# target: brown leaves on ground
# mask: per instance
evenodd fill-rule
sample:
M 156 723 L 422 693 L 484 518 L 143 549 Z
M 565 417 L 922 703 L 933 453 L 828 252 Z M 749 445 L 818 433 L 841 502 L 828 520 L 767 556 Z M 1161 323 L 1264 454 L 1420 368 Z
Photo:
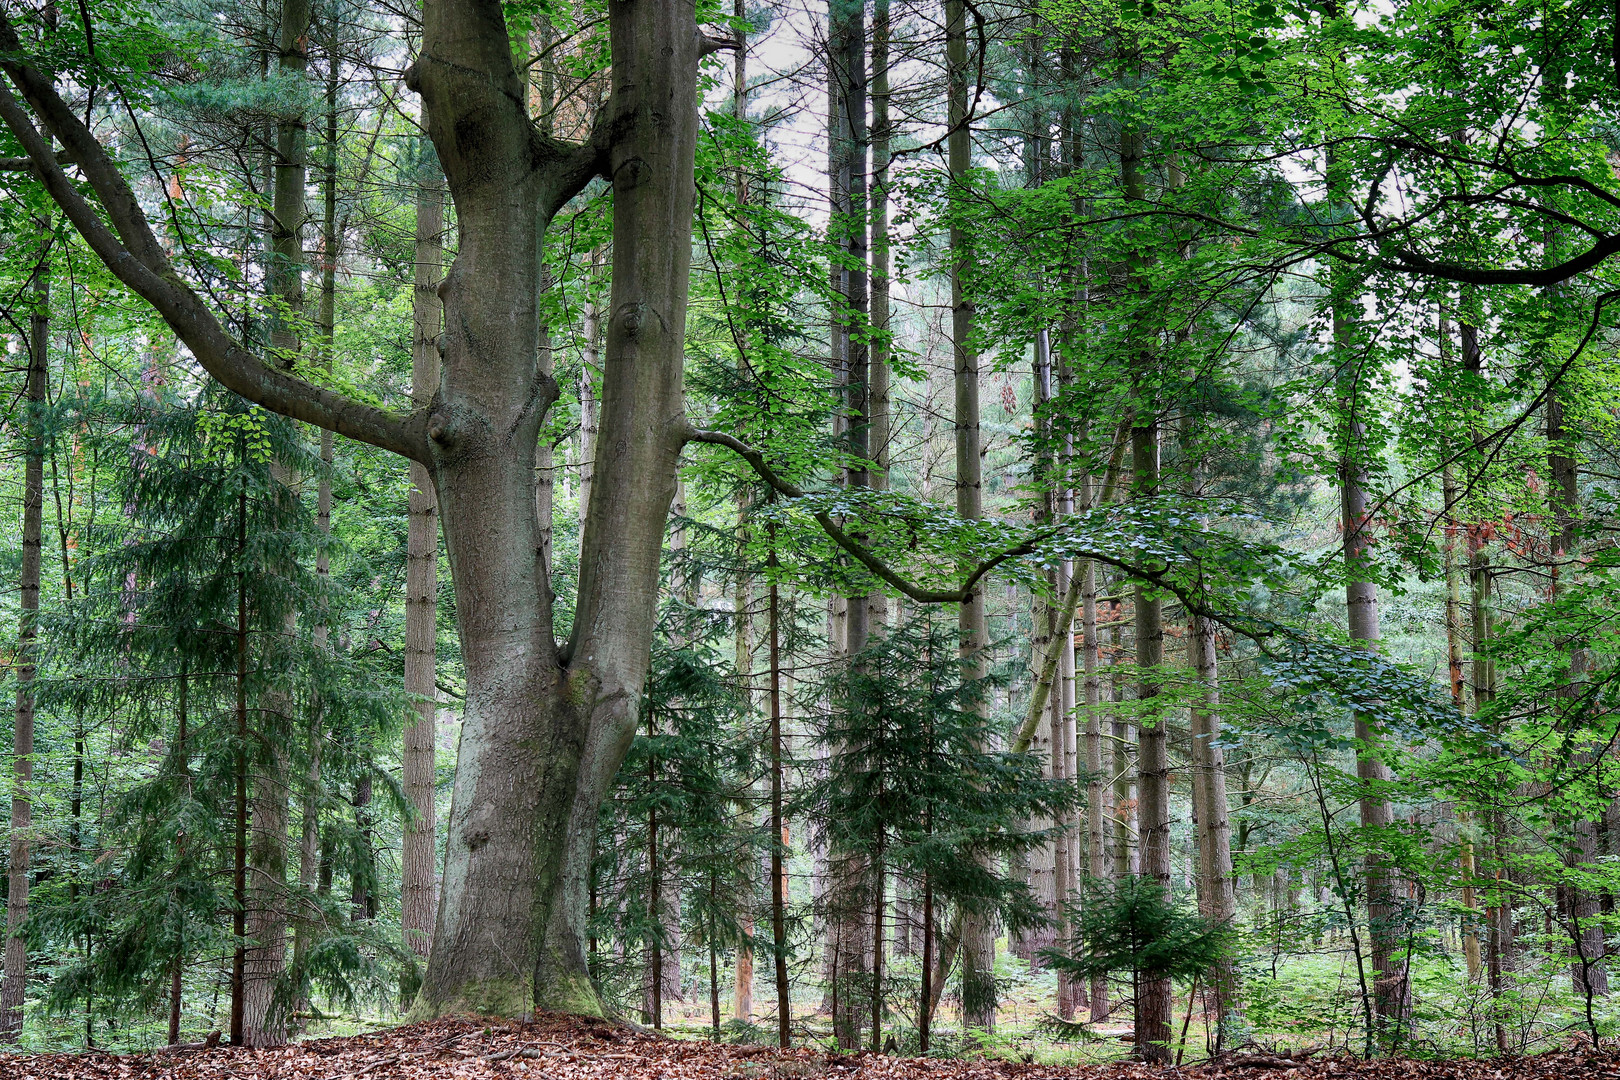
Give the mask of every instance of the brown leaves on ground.
M 397 1080 L 819 1080 L 1054 1080 L 1084 1076 L 1086 1080 L 1154 1080 L 1181 1076 L 1202 1080 L 1605 1080 L 1620 1080 L 1620 1051 L 1559 1052 L 1504 1060 L 1368 1061 L 1319 1055 L 1297 1060 L 1265 1054 L 1241 1054 L 1176 1070 L 1133 1063 L 1063 1067 L 992 1060 L 925 1060 L 866 1054 L 842 1056 L 809 1049 L 789 1050 L 674 1040 L 598 1020 L 547 1015 L 531 1023 L 444 1021 L 419 1024 L 359 1036 L 310 1040 L 270 1051 L 198 1044 L 154 1053 L 118 1055 L 96 1051 L 47 1055 L 0 1055 L 0 1080 Z

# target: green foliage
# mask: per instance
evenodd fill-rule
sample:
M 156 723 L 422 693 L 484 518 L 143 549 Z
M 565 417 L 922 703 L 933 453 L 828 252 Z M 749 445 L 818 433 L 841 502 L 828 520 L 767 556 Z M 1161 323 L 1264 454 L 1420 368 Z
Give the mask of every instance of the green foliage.
M 1191 978 L 1207 972 L 1230 953 L 1234 941 L 1232 927 L 1213 923 L 1172 900 L 1158 883 L 1138 875 L 1125 875 L 1113 881 L 1088 881 L 1083 902 L 1073 911 L 1077 950 L 1072 954 L 1056 948 L 1045 955 L 1054 966 L 1082 977 L 1130 973 L 1135 981 L 1170 978 Z

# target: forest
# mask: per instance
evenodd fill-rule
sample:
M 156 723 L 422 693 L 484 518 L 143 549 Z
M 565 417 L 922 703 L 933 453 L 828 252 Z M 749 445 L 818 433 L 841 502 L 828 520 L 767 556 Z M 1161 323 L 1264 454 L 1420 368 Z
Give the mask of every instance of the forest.
M 568 1076 L 575 1060 L 634 1059 L 651 1080 L 703 1076 L 802 1076 L 909 1056 L 1029 1077 L 1196 1064 L 1340 1076 L 1382 1060 L 1531 1061 L 1526 1077 L 1618 1067 L 1620 910 L 1620 6 L 1575 0 L 0 0 L 0 771 L 6 792 L 0 1068 L 146 1052 L 167 1076 L 324 1076 L 427 1076 L 445 1054 L 488 1075 Z

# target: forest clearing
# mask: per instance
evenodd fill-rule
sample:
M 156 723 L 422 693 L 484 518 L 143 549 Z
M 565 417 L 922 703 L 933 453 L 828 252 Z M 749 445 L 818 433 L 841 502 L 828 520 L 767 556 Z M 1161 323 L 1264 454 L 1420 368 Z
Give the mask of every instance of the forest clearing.
M 0 829 L 0 1076 L 45 1076 L 855 1077 L 1440 1076 L 1471 1080 L 1612 1074 L 1620 1047 L 1620 84 L 1620 5 L 1597 0 L 0 0 Z

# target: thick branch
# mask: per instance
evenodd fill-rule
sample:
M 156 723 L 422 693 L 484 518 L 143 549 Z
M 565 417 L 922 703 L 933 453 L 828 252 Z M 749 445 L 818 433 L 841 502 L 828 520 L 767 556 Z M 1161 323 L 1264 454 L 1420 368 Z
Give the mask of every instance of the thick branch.
M 123 283 L 157 310 L 209 374 L 235 393 L 274 411 L 423 462 L 428 457 L 422 415 L 401 416 L 313 385 L 263 361 L 234 340 L 197 294 L 181 280 L 166 256 L 134 194 L 105 149 L 60 98 L 50 80 L 26 64 L 11 59 L 0 65 L 48 129 L 65 147 L 64 155 L 80 166 L 107 213 L 116 235 L 71 181 L 18 99 L 0 82 L 0 117 L 22 144 L 41 182 L 94 252 Z M 23 51 L 13 24 L 0 12 L 0 51 L 15 57 Z
M 1604 237 L 1591 245 L 1586 251 L 1560 263 L 1541 269 L 1483 269 L 1453 263 L 1430 260 L 1415 252 L 1396 249 L 1398 261 L 1388 264 L 1390 268 L 1401 272 L 1475 285 L 1524 285 L 1543 288 L 1554 286 L 1595 268 L 1620 251 L 1620 235 Z

